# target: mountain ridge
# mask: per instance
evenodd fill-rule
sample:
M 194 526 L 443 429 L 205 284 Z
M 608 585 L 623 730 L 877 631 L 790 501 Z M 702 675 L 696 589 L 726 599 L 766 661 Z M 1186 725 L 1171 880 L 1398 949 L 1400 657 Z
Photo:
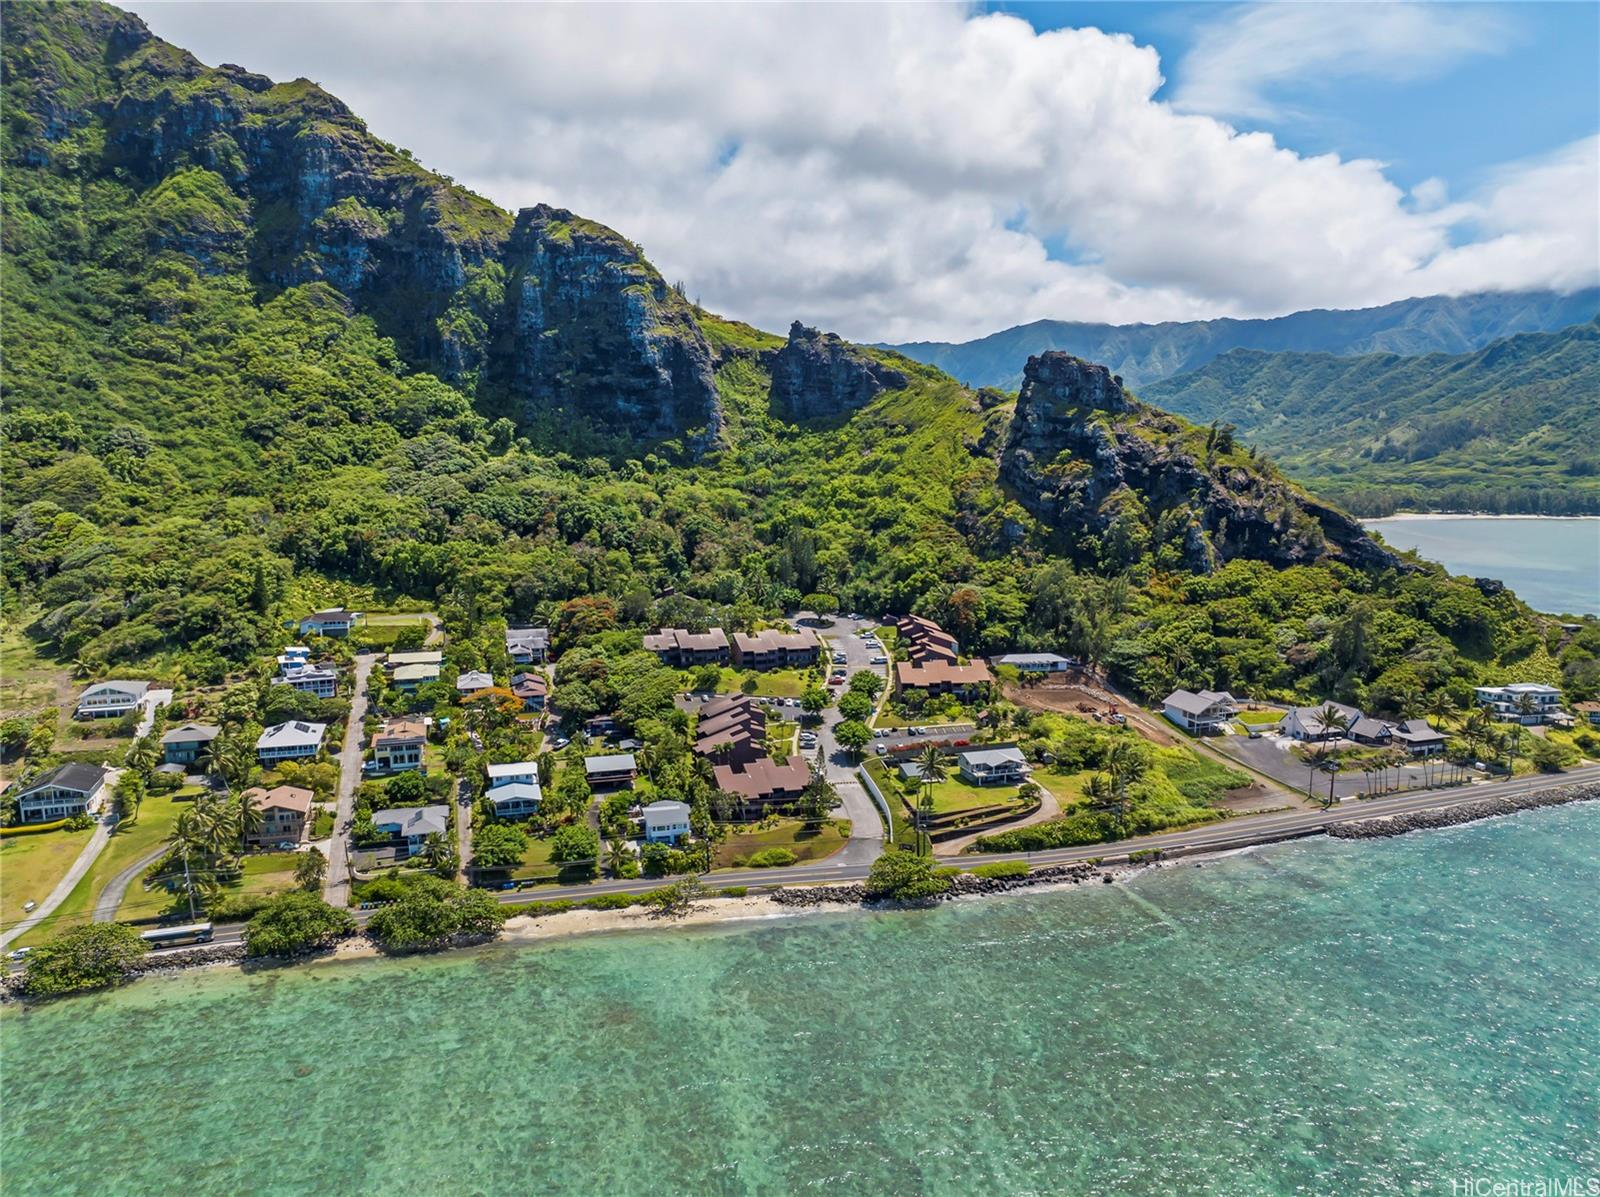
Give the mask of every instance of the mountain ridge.
M 1040 320 L 1012 327 L 968 342 L 912 342 L 880 346 L 940 368 L 970 386 L 1018 389 L 1027 357 L 1056 349 L 1107 365 L 1135 390 L 1152 382 L 1199 368 L 1212 358 L 1237 347 L 1269 351 L 1330 352 L 1347 355 L 1387 351 L 1409 356 L 1430 352 L 1467 352 L 1516 331 L 1547 331 L 1585 321 L 1600 313 L 1600 287 L 1561 295 L 1553 291 L 1481 292 L 1458 297 L 1422 296 L 1366 309 L 1310 309 L 1270 318 L 1118 324 Z

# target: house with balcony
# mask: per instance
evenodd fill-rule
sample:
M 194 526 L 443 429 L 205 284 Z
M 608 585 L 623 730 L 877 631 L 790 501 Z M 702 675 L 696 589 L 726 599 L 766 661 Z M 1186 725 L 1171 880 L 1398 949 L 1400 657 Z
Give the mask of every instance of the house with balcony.
M 521 701 L 523 710 L 529 712 L 542 712 L 547 705 L 549 686 L 548 679 L 542 674 L 534 672 L 521 672 L 513 675 L 511 682 L 511 693 Z
M 371 737 L 370 746 L 373 756 L 372 765 L 374 772 L 389 773 L 423 769 L 426 744 L 426 723 L 421 716 L 388 718 Z
M 735 633 L 732 645 L 732 662 L 739 669 L 762 671 L 784 668 L 807 668 L 815 664 L 820 652 L 820 646 L 814 634 L 803 632 L 786 632 L 774 629 L 765 629 L 754 633 Z
M 1445 733 L 1435 728 L 1424 719 L 1409 719 L 1390 725 L 1390 740 L 1393 745 L 1404 748 L 1415 758 L 1444 752 L 1447 739 Z
M 284 843 L 299 844 L 304 837 L 314 795 L 309 789 L 287 785 L 281 785 L 272 788 L 252 787 L 245 791 L 245 796 L 263 816 L 262 824 L 247 838 L 257 847 L 268 848 Z
M 647 805 L 642 809 L 643 837 L 646 842 L 677 843 L 690 835 L 690 806 L 680 801 L 662 800 Z
M 256 748 L 258 758 L 263 765 L 270 766 L 278 761 L 316 757 L 321 750 L 327 728 L 326 724 L 292 720 L 265 729 L 258 738 Z
M 53 768 L 20 791 L 16 800 L 18 822 L 23 824 L 51 822 L 98 811 L 103 802 L 108 772 L 103 766 L 72 762 Z
M 929 656 L 920 661 L 900 661 L 895 664 L 895 684 L 899 692 L 918 690 L 930 696 L 952 695 L 963 701 L 969 701 L 979 693 L 980 688 L 993 682 L 993 676 L 985 663 L 979 660 L 964 664 L 958 664 L 938 656 Z
M 1013 667 L 1024 673 L 1037 673 L 1050 674 L 1066 672 L 1076 667 L 1074 659 L 1056 654 L 1046 653 L 1018 653 L 1006 654 L 992 659 L 993 664 Z
M 517 784 L 538 784 L 539 778 L 538 763 L 532 760 L 490 764 L 486 766 L 487 784 L 491 791 L 506 785 Z
M 458 675 L 455 687 L 458 697 L 465 698 L 494 686 L 494 679 L 490 673 L 483 671 L 464 671 Z
M 1176 725 L 1194 734 L 1217 734 L 1238 712 L 1238 706 L 1231 693 L 1205 690 L 1197 693 L 1177 688 L 1163 700 L 1163 715 Z
M 212 725 L 197 723 L 188 723 L 165 732 L 161 740 L 164 764 L 186 765 L 195 763 L 212 741 L 220 735 L 220 728 Z
M 393 688 L 405 693 L 411 693 L 417 690 L 420 686 L 436 682 L 440 679 L 441 667 L 440 662 L 420 662 L 397 665 L 390 673 L 390 680 Z
M 505 639 L 506 651 L 515 664 L 544 664 L 548 658 L 549 642 L 549 629 L 545 627 L 507 628 Z
M 80 720 L 102 718 L 119 718 L 139 708 L 153 684 L 147 681 L 113 680 L 93 684 L 80 693 L 74 717 Z
M 728 665 L 730 658 L 730 647 L 728 638 L 722 628 L 711 628 L 703 633 L 694 633 L 682 628 L 661 628 L 657 633 L 646 634 L 643 639 L 644 648 L 656 654 L 664 663 L 677 668 L 690 668 L 709 664 Z
M 1278 725 L 1281 732 L 1295 740 L 1305 742 L 1325 742 L 1343 738 L 1349 728 L 1362 718 L 1362 712 L 1351 706 L 1339 703 L 1325 703 L 1315 706 L 1294 708 L 1284 715 Z M 1331 708 L 1342 719 L 1343 727 L 1335 722 L 1323 722 L 1324 708 Z
M 302 634 L 335 637 L 346 637 L 358 626 L 365 621 L 364 613 L 341 608 L 332 608 L 314 612 L 299 621 L 298 628 Z
M 390 844 L 402 853 L 402 860 L 421 851 L 430 835 L 445 835 L 449 827 L 449 808 L 441 804 L 381 810 L 373 813 L 372 820 L 377 831 L 389 837 Z
M 719 764 L 712 767 L 716 786 L 734 798 L 741 818 L 758 818 L 766 808 L 790 804 L 798 800 L 811 781 L 811 772 L 804 758 L 797 755 L 778 763 L 765 756 L 742 764 Z
M 1500 686 L 1482 686 L 1475 689 L 1475 702 L 1489 711 L 1495 719 L 1534 725 L 1557 722 L 1562 714 L 1560 704 L 1561 692 L 1558 688 L 1541 683 L 1523 682 Z
M 523 819 L 536 814 L 542 801 L 542 791 L 537 781 L 520 780 L 491 788 L 486 794 L 493 807 L 496 818 L 503 819 Z
M 637 775 L 637 763 L 632 753 L 619 753 L 584 757 L 586 777 L 591 787 L 600 788 L 631 786 Z
M 286 667 L 273 683 L 287 685 L 299 692 L 311 694 L 320 698 L 332 698 L 337 695 L 338 675 L 335 669 L 308 664 Z
M 993 785 L 1019 785 L 1028 778 L 1030 768 L 1021 750 L 1013 746 L 964 750 L 957 753 L 956 760 L 960 776 L 971 784 L 982 786 Z

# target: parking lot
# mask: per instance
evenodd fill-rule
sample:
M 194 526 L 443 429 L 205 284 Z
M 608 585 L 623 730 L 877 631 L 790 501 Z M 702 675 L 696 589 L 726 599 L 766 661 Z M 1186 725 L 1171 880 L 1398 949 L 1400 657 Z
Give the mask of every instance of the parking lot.
M 1257 740 L 1240 733 L 1206 738 L 1208 744 L 1250 768 L 1274 778 L 1290 789 L 1305 793 L 1310 775 L 1309 767 L 1293 750 L 1297 742 L 1276 734 L 1265 734 Z M 1337 773 L 1334 782 L 1334 795 L 1340 799 L 1352 797 L 1374 785 L 1373 780 L 1357 767 Z M 1422 788 L 1427 774 L 1419 763 L 1398 770 L 1398 788 Z M 1315 792 L 1319 797 L 1328 794 L 1329 775 L 1319 771 L 1316 776 Z M 1350 740 L 1336 741 L 1334 747 L 1342 749 L 1360 748 Z M 1397 775 L 1392 768 L 1388 774 L 1392 784 Z

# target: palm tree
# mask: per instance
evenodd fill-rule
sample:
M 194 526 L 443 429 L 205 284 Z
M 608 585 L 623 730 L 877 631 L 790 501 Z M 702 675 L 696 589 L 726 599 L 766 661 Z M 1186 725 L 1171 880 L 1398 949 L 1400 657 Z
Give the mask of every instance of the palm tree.
M 918 810 L 919 852 L 923 855 L 931 855 L 931 839 L 925 829 L 934 811 L 933 791 L 936 786 L 946 780 L 948 776 L 946 759 L 938 746 L 930 744 L 919 754 L 918 761 L 922 795 Z
M 1107 758 L 1106 765 L 1115 793 L 1119 834 L 1126 834 L 1127 789 L 1129 785 L 1144 776 L 1149 767 L 1149 759 L 1132 738 L 1125 737 L 1118 740 L 1112 747 Z
M 153 735 L 147 735 L 135 741 L 130 746 L 125 756 L 125 765 L 139 774 L 143 778 L 148 779 L 155 766 L 158 755 L 157 745 Z
M 617 837 L 609 842 L 606 864 L 613 877 L 622 877 L 625 863 L 633 857 L 627 841 Z
M 244 853 L 249 836 L 259 832 L 265 821 L 264 811 L 257 805 L 249 790 L 239 790 L 233 800 L 232 822 L 238 829 L 240 851 Z

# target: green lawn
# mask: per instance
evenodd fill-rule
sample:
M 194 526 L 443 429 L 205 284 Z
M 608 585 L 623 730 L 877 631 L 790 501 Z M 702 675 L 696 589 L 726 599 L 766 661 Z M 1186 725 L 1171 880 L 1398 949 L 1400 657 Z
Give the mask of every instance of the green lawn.
M 1261 726 L 1278 724 L 1284 716 L 1284 712 L 1272 709 L 1254 710 L 1240 710 L 1236 717 L 1237 721 L 1248 726 Z
M 52 937 L 58 930 L 90 921 L 94 904 L 105 887 L 116 874 L 159 846 L 170 837 L 179 812 L 189 805 L 164 795 L 145 799 L 136 822 L 121 822 L 111 836 L 107 845 L 50 920 L 23 936 L 21 942 L 27 944 L 42 942 Z M 140 888 L 137 879 L 130 887 L 130 895 Z
M 225 887 L 222 897 L 229 898 L 279 893 L 294 887 L 294 869 L 298 854 L 293 852 L 250 853 L 244 857 L 241 880 Z M 116 914 L 119 921 L 157 918 L 170 911 L 181 908 L 186 914 L 186 900 L 158 885 L 146 891 L 136 882 L 129 889 Z
M 786 819 L 765 830 L 735 831 L 717 847 L 714 869 L 737 868 L 754 853 L 770 848 L 784 848 L 794 853 L 797 864 L 824 859 L 842 848 L 848 837 L 833 820 L 812 827 L 797 819 Z
M 935 814 L 948 814 L 986 807 L 1017 802 L 1020 796 L 1019 788 L 1014 786 L 976 786 L 957 779 L 940 782 L 932 788 Z M 921 787 L 917 786 L 914 791 L 908 791 L 914 804 L 921 801 Z
M 767 671 L 749 671 L 748 675 L 756 679 L 755 695 L 765 697 L 799 697 L 806 689 L 808 672 L 795 669 L 779 669 Z M 717 689 L 717 693 L 743 693 L 743 682 L 748 673 L 724 666 Z M 694 670 L 683 673 L 683 688 L 688 689 L 692 686 Z
M 1069 773 L 1052 766 L 1036 769 L 1034 779 L 1057 799 L 1058 804 L 1064 809 L 1084 800 L 1084 789 L 1094 774 L 1092 770 Z
M 0 929 L 8 928 L 27 916 L 21 907 L 26 900 L 42 903 L 77 858 L 93 833 L 92 828 L 79 831 L 60 830 L 32 835 L 16 835 L 0 841 Z

